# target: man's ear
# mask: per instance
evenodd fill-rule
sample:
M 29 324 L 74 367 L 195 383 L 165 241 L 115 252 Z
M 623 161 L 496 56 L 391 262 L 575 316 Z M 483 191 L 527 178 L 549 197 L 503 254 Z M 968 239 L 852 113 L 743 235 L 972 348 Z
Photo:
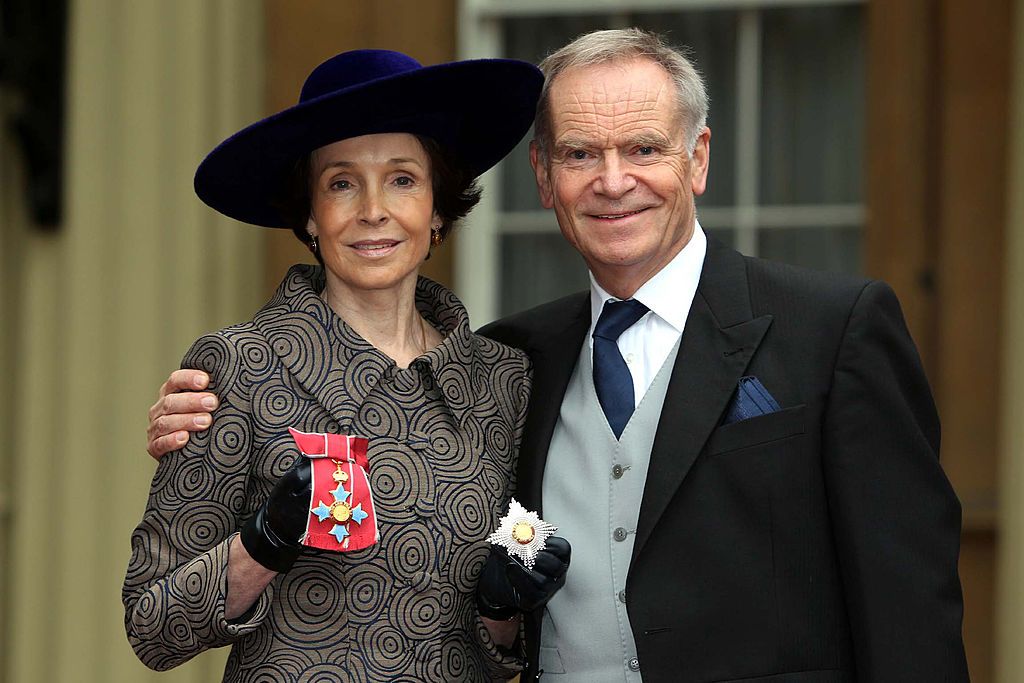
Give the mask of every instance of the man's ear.
M 709 165 L 710 141 L 711 133 L 710 128 L 705 127 L 698 136 L 691 157 L 691 188 L 694 195 L 698 196 L 703 194 L 706 188 L 706 182 Z
M 553 208 L 553 197 L 548 168 L 540 152 L 538 144 L 536 140 L 531 140 L 529 149 L 531 165 L 534 171 L 539 197 L 542 205 L 545 209 L 549 209 Z

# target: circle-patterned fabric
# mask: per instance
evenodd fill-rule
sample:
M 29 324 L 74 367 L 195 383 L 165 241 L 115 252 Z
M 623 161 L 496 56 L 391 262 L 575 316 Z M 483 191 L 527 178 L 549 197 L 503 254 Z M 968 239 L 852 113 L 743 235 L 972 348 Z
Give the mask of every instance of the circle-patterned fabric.
M 206 370 L 221 401 L 211 429 L 193 436 L 186 448 L 160 459 L 144 516 L 132 537 L 132 555 L 123 590 L 128 637 L 140 659 L 154 669 L 168 669 L 211 647 L 232 645 L 225 681 L 482 681 L 513 674 L 520 663 L 496 649 L 477 615 L 473 593 L 488 550 L 485 539 L 502 514 L 514 487 L 515 462 L 529 391 L 529 365 L 523 353 L 471 333 L 462 303 L 442 287 L 421 277 L 417 286 L 417 308 L 444 335 L 444 341 L 403 369 L 356 334 L 322 301 L 323 270 L 312 266 L 293 266 L 274 297 L 251 321 L 202 337 L 187 354 L 182 366 Z M 307 432 L 345 433 L 369 437 L 370 476 L 381 540 L 367 549 L 347 553 L 307 550 L 288 573 L 277 577 L 238 624 L 224 620 L 228 547 L 233 536 L 299 454 L 287 427 Z

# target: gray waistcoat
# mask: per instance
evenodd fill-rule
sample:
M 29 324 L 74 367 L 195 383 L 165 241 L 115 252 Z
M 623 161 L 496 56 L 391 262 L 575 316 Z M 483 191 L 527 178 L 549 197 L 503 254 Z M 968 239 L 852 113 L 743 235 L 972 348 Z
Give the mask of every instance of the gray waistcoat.
M 557 534 L 568 539 L 572 546 L 572 558 L 565 586 L 549 603 L 543 621 L 539 667 L 545 670 L 544 677 L 567 683 L 641 682 L 640 667 L 624 601 L 624 592 L 652 445 L 678 347 L 677 342 L 617 442 L 600 407 L 593 385 L 591 351 L 586 341 L 563 400 L 547 457 L 542 493 L 544 519 L 559 527 Z

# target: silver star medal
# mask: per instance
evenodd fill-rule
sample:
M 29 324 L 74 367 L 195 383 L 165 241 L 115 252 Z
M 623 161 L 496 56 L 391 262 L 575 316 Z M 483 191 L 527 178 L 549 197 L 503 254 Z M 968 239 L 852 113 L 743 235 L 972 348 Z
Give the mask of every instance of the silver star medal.
M 509 554 L 518 558 L 527 568 L 532 570 L 538 553 L 544 549 L 547 538 L 557 531 L 557 527 L 541 520 L 536 512 L 526 510 L 515 498 L 510 500 L 508 513 L 500 521 L 498 529 L 487 538 L 488 542 L 505 548 Z

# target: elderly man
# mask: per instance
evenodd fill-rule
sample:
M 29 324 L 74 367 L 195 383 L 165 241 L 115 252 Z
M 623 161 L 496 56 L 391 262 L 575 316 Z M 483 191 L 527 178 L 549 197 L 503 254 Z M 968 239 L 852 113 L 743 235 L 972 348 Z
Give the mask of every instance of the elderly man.
M 694 196 L 704 192 L 710 152 L 705 89 L 691 63 L 649 33 L 629 30 L 589 33 L 548 57 L 531 156 L 542 203 L 554 210 L 563 235 L 581 253 L 591 272 L 591 289 L 489 325 L 482 332 L 528 351 L 534 363 L 533 395 L 519 462 L 519 500 L 540 512 L 573 544 L 573 565 L 564 588 L 542 609 L 526 615 L 527 680 L 604 681 L 938 682 L 968 680 L 961 636 L 962 601 L 957 569 L 960 507 L 938 462 L 939 424 L 927 383 L 894 294 L 884 283 L 823 274 L 745 257 L 705 236 L 695 216 Z M 212 395 L 172 393 L 205 386 L 203 376 L 179 371 L 165 385 L 151 413 L 150 452 L 156 456 L 181 445 Z

